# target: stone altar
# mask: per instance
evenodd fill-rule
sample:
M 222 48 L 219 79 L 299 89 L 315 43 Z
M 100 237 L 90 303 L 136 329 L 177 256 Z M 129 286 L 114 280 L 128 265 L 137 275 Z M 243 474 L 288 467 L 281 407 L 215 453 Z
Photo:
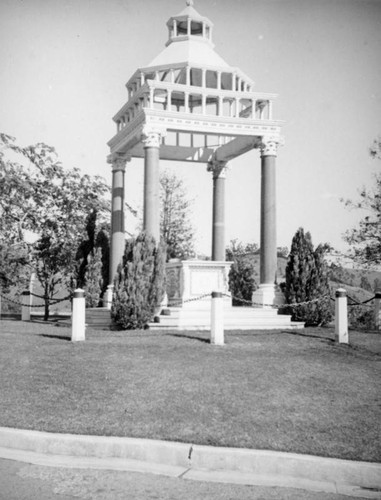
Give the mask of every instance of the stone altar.
M 178 307 L 199 309 L 202 308 L 210 308 L 211 294 L 212 290 L 224 293 L 224 301 L 227 305 L 231 305 L 231 296 L 228 288 L 228 275 L 232 262 L 218 261 L 184 260 L 169 261 L 166 266 L 167 283 L 166 288 L 169 307 Z

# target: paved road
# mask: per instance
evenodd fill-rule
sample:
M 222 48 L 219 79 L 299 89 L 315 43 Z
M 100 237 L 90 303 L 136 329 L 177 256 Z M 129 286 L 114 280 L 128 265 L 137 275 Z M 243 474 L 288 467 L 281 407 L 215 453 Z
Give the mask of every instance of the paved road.
M 349 500 L 349 496 L 310 492 L 289 488 L 275 488 L 200 482 L 141 473 L 97 470 L 60 468 L 32 465 L 15 461 L 0 459 L 0 500 L 76 500 L 80 499 L 93 500 L 177 500 L 181 499 L 202 500 Z

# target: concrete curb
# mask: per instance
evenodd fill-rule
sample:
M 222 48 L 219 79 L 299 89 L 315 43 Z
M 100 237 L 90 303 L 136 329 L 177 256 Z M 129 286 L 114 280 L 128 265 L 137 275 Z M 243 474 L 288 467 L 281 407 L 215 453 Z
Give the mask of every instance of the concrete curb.
M 146 472 L 203 481 L 225 482 L 241 484 L 288 487 L 348 495 L 354 497 L 381 499 L 381 464 L 343 460 L 280 452 L 231 448 L 219 448 L 181 443 L 144 439 L 116 437 L 57 434 L 0 427 L 0 457 L 8 459 L 43 465 L 79 468 L 90 468 Z

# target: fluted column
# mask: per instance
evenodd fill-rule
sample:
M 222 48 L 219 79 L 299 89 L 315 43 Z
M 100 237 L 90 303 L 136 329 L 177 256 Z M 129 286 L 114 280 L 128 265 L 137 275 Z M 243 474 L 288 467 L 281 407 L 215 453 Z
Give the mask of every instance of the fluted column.
M 213 173 L 213 199 L 212 232 L 212 261 L 225 261 L 225 182 L 227 166 L 225 162 L 214 160 L 210 162 L 209 161 L 207 169 Z
M 274 284 L 276 279 L 277 259 L 276 236 L 276 172 L 275 170 L 276 164 L 277 144 L 273 142 L 263 142 L 260 149 L 261 151 L 261 206 L 260 237 L 261 260 L 260 271 L 260 284 Z
M 261 153 L 261 200 L 260 223 L 260 282 L 259 289 L 253 295 L 253 301 L 257 303 L 265 304 L 277 304 L 282 302 L 282 295 L 276 292 L 277 255 L 276 226 L 276 159 L 278 146 L 281 141 L 280 138 L 268 137 L 263 137 L 259 146 Z
M 121 155 L 116 154 L 111 156 L 108 161 L 112 164 L 112 208 L 111 217 L 110 266 L 109 283 L 112 285 L 118 265 L 121 261 L 124 252 L 125 240 L 124 202 L 125 176 L 126 163 L 131 158 Z
M 159 188 L 159 163 L 161 138 L 165 135 L 162 130 L 151 129 L 144 127 L 142 134 L 142 139 L 144 150 L 144 199 L 143 222 L 143 229 L 149 234 L 155 238 L 157 243 L 160 239 L 160 211 Z

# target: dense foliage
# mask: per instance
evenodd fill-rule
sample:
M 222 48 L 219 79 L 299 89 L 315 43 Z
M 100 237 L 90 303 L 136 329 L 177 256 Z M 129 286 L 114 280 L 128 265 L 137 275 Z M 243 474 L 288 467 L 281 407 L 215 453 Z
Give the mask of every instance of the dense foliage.
M 303 228 L 299 228 L 292 241 L 291 250 L 289 255 L 286 268 L 286 281 L 284 287 L 284 291 L 286 304 L 298 304 L 307 302 L 307 304 L 291 307 L 284 307 L 283 312 L 292 315 L 292 320 L 305 322 L 307 326 L 325 325 L 332 319 L 332 313 L 330 301 L 330 294 L 327 265 L 324 257 L 327 249 L 327 245 L 319 245 L 315 250 L 312 243 L 311 236 L 309 232 L 304 233 Z
M 77 251 L 75 272 L 73 288 L 80 288 L 85 290 L 86 307 L 96 307 L 100 304 L 100 300 L 108 285 L 109 259 L 109 237 L 108 224 L 99 225 L 97 222 L 97 211 L 93 210 L 87 218 L 86 227 L 86 237 L 84 237 Z
M 258 254 L 258 245 L 249 243 L 246 245 L 236 239 L 230 241 L 229 245 L 226 249 L 226 257 L 227 261 L 234 261 L 229 272 L 229 289 L 233 298 L 232 302 L 234 306 L 244 306 L 251 302 L 253 292 L 257 289 L 257 285 L 255 277 L 257 273 L 255 269 L 254 255 Z
M 176 258 L 185 260 L 195 256 L 194 247 L 194 230 L 190 218 L 190 210 L 192 203 L 187 197 L 187 193 L 183 181 L 174 174 L 164 171 L 160 177 L 160 186 L 161 214 L 160 218 L 161 236 L 166 244 L 167 250 L 167 259 Z
M 153 318 L 163 299 L 165 290 L 165 246 L 162 242 L 156 246 L 155 239 L 143 232 L 138 237 L 126 241 L 125 249 L 122 262 L 118 267 L 117 274 L 114 284 L 114 293 L 111 313 L 115 323 L 124 329 L 137 329 L 144 328 Z
M 9 256 L 0 263 L 2 281 L 18 280 L 18 276 L 9 276 L 13 268 L 9 263 L 12 248 L 24 249 L 13 256 L 13 262 L 21 276 L 21 267 L 26 274 L 34 272 L 42 287 L 45 304 L 45 320 L 49 315 L 49 308 L 59 289 L 68 288 L 73 281 L 76 263 L 76 252 L 82 240 L 87 216 L 95 209 L 100 219 L 109 213 L 109 199 L 105 197 L 109 192 L 109 187 L 105 180 L 98 176 L 83 175 L 78 168 L 66 169 L 59 162 L 54 148 L 41 143 L 31 146 L 21 147 L 16 144 L 14 138 L 0 133 L 0 252 Z
M 362 266 L 372 267 L 381 264 L 381 174 L 377 173 L 374 177 L 374 185 L 372 189 L 363 188 L 359 193 L 360 197 L 359 201 L 343 200 L 348 208 L 353 209 L 359 209 L 366 214 L 360 221 L 358 226 L 347 231 L 344 235 L 344 240 L 351 246 L 351 256 L 356 262 Z M 375 159 L 381 159 L 381 138 L 377 138 L 370 149 L 370 156 Z

